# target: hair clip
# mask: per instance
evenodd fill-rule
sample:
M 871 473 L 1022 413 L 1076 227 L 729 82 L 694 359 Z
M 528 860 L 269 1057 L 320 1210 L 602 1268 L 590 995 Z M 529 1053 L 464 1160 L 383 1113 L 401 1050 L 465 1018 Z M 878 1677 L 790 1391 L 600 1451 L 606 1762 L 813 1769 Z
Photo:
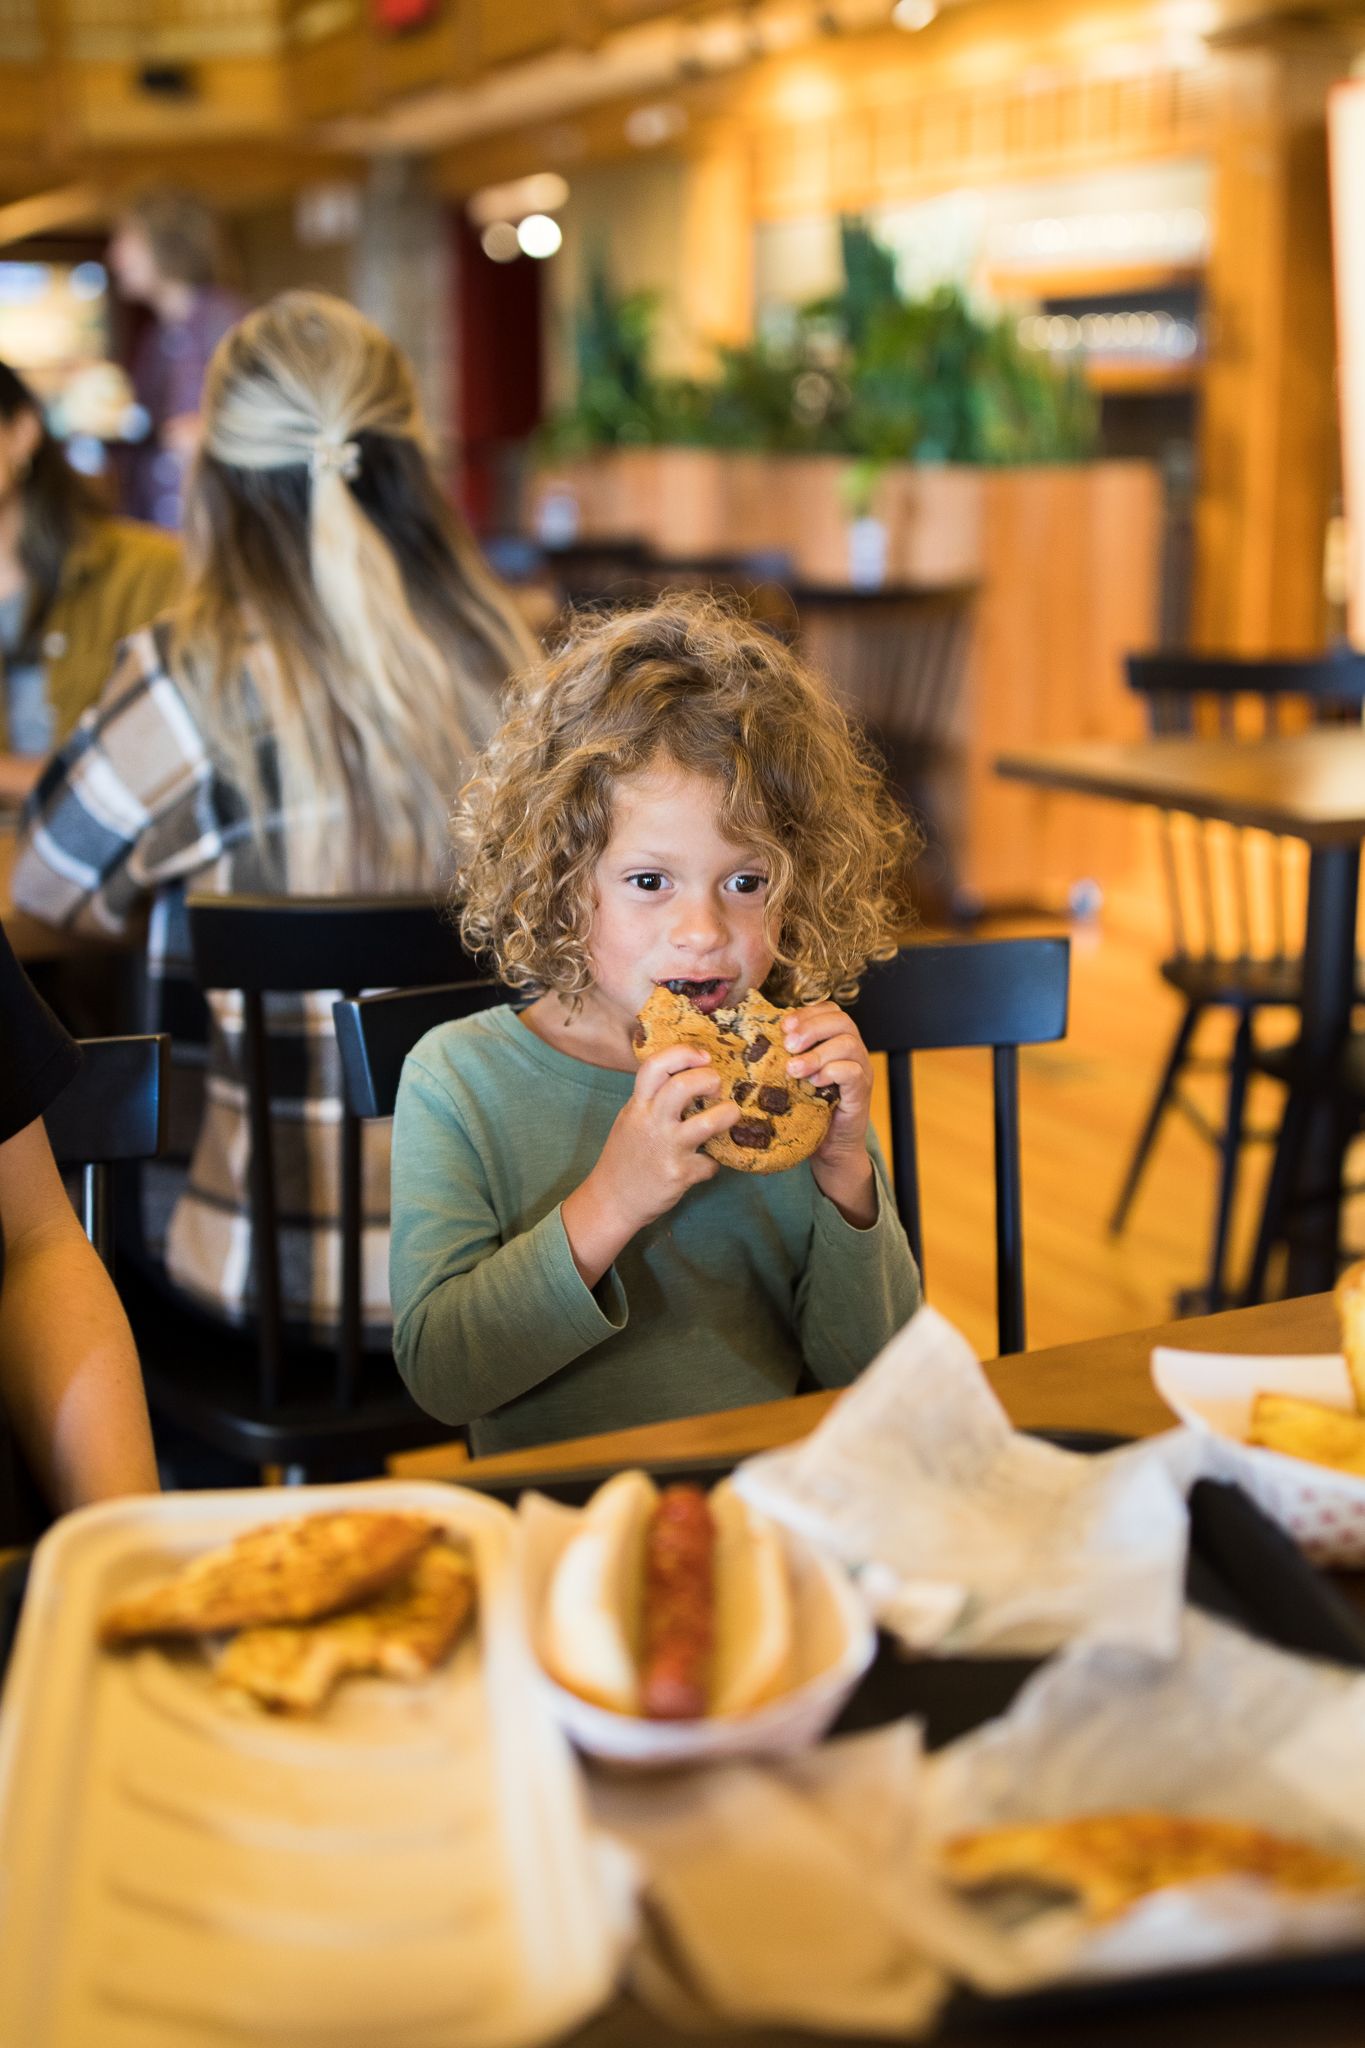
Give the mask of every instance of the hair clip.
M 337 442 L 321 437 L 312 444 L 308 460 L 310 477 L 314 479 L 328 473 L 338 473 L 346 480 L 351 481 L 358 475 L 361 464 L 361 449 L 355 440 Z

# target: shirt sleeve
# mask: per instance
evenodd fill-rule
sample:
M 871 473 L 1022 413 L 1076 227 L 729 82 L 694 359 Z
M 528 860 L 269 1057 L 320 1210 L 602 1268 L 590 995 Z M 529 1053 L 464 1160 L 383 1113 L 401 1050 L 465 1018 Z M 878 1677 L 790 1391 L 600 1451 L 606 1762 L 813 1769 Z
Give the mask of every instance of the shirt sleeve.
M 156 888 L 213 862 L 223 850 L 222 828 L 213 802 L 214 772 L 204 739 L 181 693 L 166 672 L 157 634 L 147 629 L 122 644 L 109 684 L 47 767 L 24 810 L 13 874 L 12 896 L 17 906 L 53 925 L 113 939 L 123 937 L 146 897 Z
M 538 1385 L 626 1326 L 625 1293 L 614 1268 L 590 1291 L 575 1266 L 558 1207 L 522 1234 L 504 1241 L 484 1168 L 448 1089 L 414 1056 L 405 1063 L 395 1114 L 392 1178 L 390 1281 L 396 1362 L 413 1397 L 425 1411 L 452 1425 L 475 1421 Z
M 821 1386 L 834 1387 L 850 1384 L 921 1305 L 922 1292 L 918 1270 L 895 1205 L 879 1147 L 873 1135 L 869 1142 L 877 1190 L 877 1217 L 868 1229 L 855 1228 L 818 1190 L 809 1259 L 797 1291 L 796 1305 L 803 1359 Z
M 80 1065 L 80 1050 L 30 984 L 0 928 L 0 1144 L 9 1139 L 41 1115 L 74 1076 Z

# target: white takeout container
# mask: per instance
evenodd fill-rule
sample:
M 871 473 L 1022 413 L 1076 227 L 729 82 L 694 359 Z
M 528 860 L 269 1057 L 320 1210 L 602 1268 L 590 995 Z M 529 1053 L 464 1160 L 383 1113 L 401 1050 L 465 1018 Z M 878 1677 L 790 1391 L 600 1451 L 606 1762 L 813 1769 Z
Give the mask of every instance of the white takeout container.
M 1365 1567 L 1365 1478 L 1247 1443 L 1254 1395 L 1276 1391 L 1354 1414 L 1355 1402 L 1345 1359 L 1339 1355 L 1262 1356 L 1200 1353 L 1160 1347 L 1153 1351 L 1152 1370 L 1156 1389 L 1184 1423 L 1210 1441 L 1219 1474 L 1239 1483 L 1267 1515 L 1293 1536 L 1313 1563 L 1342 1568 Z
M 558 1558 L 582 1514 L 536 1493 L 527 1493 L 520 1504 L 526 1598 L 532 1642 L 542 1659 L 541 1679 L 554 1716 L 581 1752 L 620 1766 L 662 1768 L 792 1752 L 814 1744 L 833 1721 L 876 1652 L 876 1633 L 866 1607 L 841 1565 L 787 1528 L 779 1528 L 792 1581 L 796 1670 L 791 1688 L 773 1701 L 748 1713 L 683 1722 L 661 1722 L 612 1712 L 584 1700 L 556 1683 L 544 1668 L 542 1627 L 549 1581 Z
M 441 1484 L 381 1482 L 356 1486 L 173 1495 L 103 1504 L 67 1517 L 38 1545 L 0 1719 L 0 2042 L 29 2048 L 231 2048 L 520 2048 L 558 2036 L 611 1995 L 617 1946 L 573 1760 L 545 1708 L 524 1632 L 514 1561 L 515 1519 L 499 1504 Z M 97 1621 L 110 1600 L 258 1524 L 340 1507 L 416 1511 L 440 1521 L 472 1547 L 478 1583 L 478 1619 L 446 1664 L 416 1686 L 375 1677 L 346 1679 L 317 1718 L 274 1717 L 216 1686 L 204 1648 L 145 1645 L 117 1654 L 97 1646 Z

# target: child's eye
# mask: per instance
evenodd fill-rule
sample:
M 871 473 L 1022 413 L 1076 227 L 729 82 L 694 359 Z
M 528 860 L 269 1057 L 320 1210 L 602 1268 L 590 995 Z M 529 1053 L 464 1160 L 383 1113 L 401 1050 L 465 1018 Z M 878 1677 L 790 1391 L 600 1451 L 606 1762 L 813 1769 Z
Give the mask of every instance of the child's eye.
M 654 871 L 644 871 L 626 877 L 630 885 L 646 892 L 655 893 L 662 889 L 665 883 L 665 878 L 661 873 Z
M 735 892 L 748 895 L 758 893 L 766 886 L 767 876 L 760 873 L 743 873 L 733 877 L 731 885 Z

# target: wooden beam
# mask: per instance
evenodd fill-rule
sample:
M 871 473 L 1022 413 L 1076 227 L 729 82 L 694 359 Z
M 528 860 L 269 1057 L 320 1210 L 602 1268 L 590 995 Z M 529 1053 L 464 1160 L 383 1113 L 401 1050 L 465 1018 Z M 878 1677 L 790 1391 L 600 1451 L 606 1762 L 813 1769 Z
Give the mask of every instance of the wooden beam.
M 0 206 L 0 247 L 70 227 L 102 225 L 108 217 L 109 195 L 91 182 L 71 184 Z

